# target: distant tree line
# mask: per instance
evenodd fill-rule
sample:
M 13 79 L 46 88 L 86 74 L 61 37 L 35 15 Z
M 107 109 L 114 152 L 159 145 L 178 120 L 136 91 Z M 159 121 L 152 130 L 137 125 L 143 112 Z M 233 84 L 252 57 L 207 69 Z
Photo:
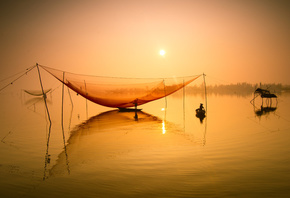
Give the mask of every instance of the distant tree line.
M 277 83 L 265 84 L 252 84 L 244 82 L 243 83 L 231 84 L 223 85 L 225 84 L 217 85 L 207 85 L 206 89 L 208 94 L 229 94 L 242 95 L 246 95 L 253 94 L 254 91 L 258 88 L 266 89 L 270 91 L 272 93 L 280 94 L 284 92 L 289 92 L 290 94 L 290 85 L 282 85 L 281 83 L 275 84 Z M 193 85 L 189 86 L 186 88 L 186 92 L 190 94 L 199 94 L 204 92 L 205 88 L 203 83 L 199 85 Z

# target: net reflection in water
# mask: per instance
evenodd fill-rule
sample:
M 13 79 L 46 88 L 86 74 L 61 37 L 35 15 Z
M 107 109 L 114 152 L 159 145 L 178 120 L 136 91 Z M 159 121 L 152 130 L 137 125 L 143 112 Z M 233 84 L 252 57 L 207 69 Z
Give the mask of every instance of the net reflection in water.
M 99 167 L 100 163 L 107 168 L 111 167 L 112 159 L 116 160 L 123 159 L 140 152 L 148 158 L 155 152 L 157 148 L 162 150 L 170 147 L 177 146 L 178 142 L 175 141 L 178 140 L 187 141 L 179 134 L 183 132 L 171 123 L 167 123 L 159 118 L 143 112 L 141 111 L 137 112 L 138 119 L 135 118 L 135 112 L 120 112 L 117 110 L 112 110 L 100 114 L 91 118 L 85 122 L 79 125 L 71 132 L 66 149 L 70 164 L 70 168 L 71 172 L 78 171 L 84 171 L 83 169 L 89 165 L 97 166 L 90 170 L 88 168 L 85 172 L 96 171 Z M 50 175 L 61 174 L 66 172 L 66 156 L 63 151 L 59 156 L 56 165 L 51 168 Z M 118 160 L 115 168 L 123 164 L 117 164 Z M 108 159 L 110 163 L 106 164 Z

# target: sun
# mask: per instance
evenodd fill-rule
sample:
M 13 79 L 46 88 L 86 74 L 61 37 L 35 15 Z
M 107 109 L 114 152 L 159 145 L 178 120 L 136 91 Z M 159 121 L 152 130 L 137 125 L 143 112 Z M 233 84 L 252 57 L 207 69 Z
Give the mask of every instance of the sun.
M 166 54 L 165 50 L 161 49 L 163 50 L 160 50 L 159 54 L 162 56 L 164 56 Z

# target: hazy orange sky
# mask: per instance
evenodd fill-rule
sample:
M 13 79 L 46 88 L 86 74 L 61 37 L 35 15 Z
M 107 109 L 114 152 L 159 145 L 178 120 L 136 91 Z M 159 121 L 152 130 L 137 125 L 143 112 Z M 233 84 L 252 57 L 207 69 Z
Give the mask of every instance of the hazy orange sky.
M 209 78 L 218 79 L 225 83 L 247 82 L 252 83 L 290 83 L 290 1 L 274 0 L 186 0 L 115 0 L 81 0 L 77 1 L 69 0 L 51 0 L 47 1 L 33 0 L 13 0 L 0 2 L 1 43 L 0 47 L 1 55 L 1 79 L 31 66 L 36 63 L 76 73 L 91 74 L 100 76 L 141 77 L 160 77 L 185 76 L 206 73 Z M 158 52 L 163 48 L 167 53 L 162 57 Z

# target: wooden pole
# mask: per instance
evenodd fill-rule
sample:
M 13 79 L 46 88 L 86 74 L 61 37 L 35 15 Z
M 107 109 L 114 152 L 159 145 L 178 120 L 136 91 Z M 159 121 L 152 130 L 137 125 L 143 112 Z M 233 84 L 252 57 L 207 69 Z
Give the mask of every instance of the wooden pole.
M 205 96 L 206 108 L 205 108 L 207 112 L 207 91 L 206 87 L 205 74 L 203 73 L 204 82 L 205 90 Z
M 185 89 L 184 78 L 183 80 L 183 123 L 184 133 L 185 131 Z
M 51 121 L 49 111 L 46 100 L 46 98 L 43 87 L 42 83 L 41 76 L 38 63 L 36 63 L 36 66 L 38 70 L 39 78 L 41 87 L 44 100 L 47 113 L 50 124 L 51 124 Z
M 51 131 L 51 127 L 52 123 L 51 121 L 49 112 L 48 107 L 46 101 L 46 99 L 42 83 L 41 76 L 38 63 L 36 63 L 36 66 L 38 71 L 40 83 L 43 95 L 45 105 L 47 113 L 47 114 L 49 121 L 49 128 L 47 142 L 47 147 L 46 151 L 45 160 L 44 173 L 43 180 L 47 179 L 46 178 L 46 172 L 47 164 L 50 163 L 50 156 L 48 152 L 49 150 L 50 135 Z
M 63 108 L 64 100 L 64 86 L 65 72 L 63 72 L 63 79 L 62 94 L 62 107 L 61 118 L 62 116 L 61 120 L 62 130 L 63 139 L 64 149 L 66 157 L 66 162 L 68 173 L 69 174 L 70 174 L 69 163 L 68 158 L 65 141 L 64 127 L 63 120 L 63 114 L 64 106 Z
M 86 99 L 86 114 L 88 120 L 88 106 L 87 97 Z M 86 81 L 84 80 L 85 87 L 86 95 L 87 96 L 88 95 L 86 85 Z

